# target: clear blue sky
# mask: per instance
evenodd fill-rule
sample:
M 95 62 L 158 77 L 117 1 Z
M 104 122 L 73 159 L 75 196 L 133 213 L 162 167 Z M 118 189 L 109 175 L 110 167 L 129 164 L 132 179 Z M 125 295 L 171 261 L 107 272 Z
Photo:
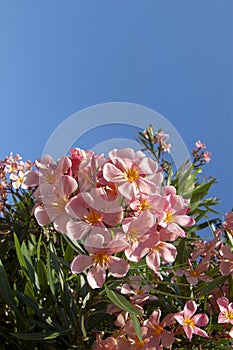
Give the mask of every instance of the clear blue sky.
M 212 162 L 205 167 L 206 174 L 218 177 L 218 182 L 211 194 L 222 197 L 223 202 L 219 209 L 223 215 L 232 208 L 233 187 L 232 183 L 233 119 L 233 1 L 229 0 L 148 0 L 144 1 L 130 0 L 101 0 L 83 1 L 79 0 L 9 1 L 0 0 L 0 115 L 1 121 L 0 154 L 1 158 L 11 151 L 19 153 L 26 159 L 34 159 L 40 156 L 50 135 L 61 122 L 74 113 L 82 109 L 99 103 L 117 101 L 137 103 L 156 110 L 169 120 L 179 132 L 191 152 L 194 142 L 198 139 L 206 143 L 208 150 L 212 152 Z M 88 148 L 93 142 L 93 138 L 82 145 Z

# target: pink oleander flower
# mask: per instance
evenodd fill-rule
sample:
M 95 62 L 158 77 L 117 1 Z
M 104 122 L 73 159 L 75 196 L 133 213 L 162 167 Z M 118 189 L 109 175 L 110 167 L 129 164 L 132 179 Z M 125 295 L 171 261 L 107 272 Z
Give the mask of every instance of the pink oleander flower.
M 114 150 L 109 153 L 109 157 L 111 162 L 107 162 L 103 167 L 103 176 L 107 181 L 112 182 L 116 184 L 119 192 L 125 199 L 131 200 L 138 196 L 139 192 L 145 193 L 149 193 L 149 192 L 153 186 L 155 193 L 158 186 L 162 181 L 163 177 L 162 173 L 158 169 L 158 164 L 153 160 L 145 155 L 143 152 L 139 151 L 135 153 L 132 149 L 128 148 L 120 150 Z
M 229 303 L 229 300 L 225 297 L 221 297 L 217 299 L 217 303 L 219 307 L 220 311 L 218 318 L 218 323 L 228 323 L 232 325 L 233 325 L 233 302 Z M 230 337 L 232 337 L 233 339 L 233 326 L 229 332 Z
M 143 304 L 147 300 L 157 300 L 158 298 L 154 296 L 150 295 L 150 291 L 154 289 L 153 285 L 148 283 L 143 280 L 141 276 L 135 275 L 137 276 L 130 276 L 130 280 L 129 283 L 124 283 L 122 286 L 121 290 L 121 294 L 125 294 L 130 296 L 130 301 L 134 304 Z
M 20 171 L 17 173 L 12 172 L 10 175 L 10 179 L 12 180 L 12 185 L 15 189 L 19 189 L 21 187 L 23 189 L 27 189 L 28 187 L 25 183 L 25 173 L 22 171 Z
M 151 337 L 148 345 L 153 346 L 154 346 L 155 349 L 159 349 L 159 346 L 170 347 L 171 345 L 175 340 L 175 338 L 173 334 L 169 331 L 164 328 L 171 325 L 174 323 L 174 319 L 173 314 L 169 314 L 164 317 L 162 321 L 160 321 L 161 313 L 161 309 L 156 309 L 143 324 L 145 326 L 148 328 L 148 335 Z
M 33 170 L 29 171 L 25 177 L 25 184 L 29 187 L 37 186 L 44 183 L 48 184 L 53 185 L 58 181 L 59 181 L 62 175 L 68 175 L 68 172 L 71 166 L 71 160 L 66 156 L 59 159 L 57 164 L 50 155 L 45 155 L 39 159 L 35 161 L 35 165 L 40 172 Z M 34 192 L 34 197 L 37 198 L 40 196 L 40 187 Z
M 224 228 L 226 230 L 233 235 L 233 211 L 226 213 L 225 217 Z
M 88 150 L 83 150 L 79 148 L 71 148 L 70 151 L 70 155 L 69 157 L 71 160 L 72 165 L 71 166 L 72 176 L 77 179 L 78 179 L 79 169 L 80 165 L 83 160 L 90 159 L 94 154 L 92 151 Z
M 233 276 L 233 254 L 229 246 L 227 245 L 223 245 L 221 249 L 222 256 L 220 264 L 220 271 L 222 275 L 226 276 L 231 275 Z
M 134 210 L 134 215 L 137 216 L 141 214 L 142 212 L 147 210 L 151 212 L 155 216 L 159 214 L 159 213 L 167 208 L 169 204 L 168 201 L 159 194 L 159 188 L 157 194 L 147 194 L 141 193 L 138 197 L 133 199 L 130 203 L 130 207 Z
M 146 253 L 145 246 L 145 241 L 149 239 L 149 235 L 148 232 L 150 228 L 154 225 L 154 216 L 148 211 L 144 211 L 137 217 L 127 218 L 123 220 L 122 225 L 122 229 L 124 233 L 122 235 L 126 240 L 128 242 L 128 246 L 125 251 L 125 254 L 128 260 L 136 262 L 140 260 Z
M 197 309 L 197 306 L 195 302 L 191 300 L 188 300 L 185 305 L 184 310 L 178 313 L 174 314 L 174 317 L 177 321 L 179 323 L 183 326 L 185 332 L 189 340 L 191 340 L 194 333 L 195 334 L 204 337 L 208 337 L 207 333 L 203 330 L 196 326 L 200 326 L 202 327 L 207 325 L 209 321 L 208 315 L 204 314 L 198 314 L 194 315 Z
M 65 209 L 71 195 L 76 191 L 77 187 L 77 183 L 75 179 L 67 175 L 62 175 L 56 183 L 56 187 L 47 183 L 40 184 L 40 193 L 39 200 L 36 205 L 34 209 L 34 214 L 39 224 L 43 226 L 49 224 L 47 223 L 52 222 L 56 230 L 62 233 L 66 233 L 66 223 L 72 219 L 67 213 Z
M 200 140 L 198 140 L 198 142 L 197 140 L 195 144 L 197 148 L 201 149 L 205 149 L 206 147 L 206 146 L 203 142 L 202 144 Z
M 209 266 L 209 263 L 210 262 L 202 260 L 194 269 L 190 261 L 189 262 L 190 268 L 183 270 L 184 275 L 185 274 L 187 281 L 191 284 L 195 286 L 199 281 L 200 280 L 206 282 L 210 282 L 214 279 L 213 278 L 205 274 L 204 272 L 208 270 Z
M 114 337 L 109 337 L 105 339 L 102 339 L 104 335 L 104 334 L 102 331 L 101 333 L 97 335 L 96 340 L 91 349 L 94 350 L 118 350 L 117 341 Z
M 71 269 L 72 273 L 77 274 L 82 272 L 89 268 L 89 272 L 87 274 L 87 280 L 92 289 L 98 288 L 102 288 L 106 278 L 106 271 L 108 268 L 110 275 L 116 277 L 122 277 L 126 275 L 130 266 L 126 261 L 118 257 L 112 256 L 112 254 L 123 251 L 125 249 L 126 243 L 120 238 L 116 237 L 108 243 L 104 236 L 99 234 L 88 236 L 88 237 L 85 241 L 85 249 L 93 255 L 80 255 L 74 258 L 71 264 Z
M 123 349 L 132 350 L 139 350 L 137 349 L 144 350 L 155 350 L 155 349 L 154 345 L 149 345 L 150 339 L 150 337 L 148 337 L 148 329 L 146 326 L 142 326 L 141 329 L 142 336 L 142 340 L 139 339 L 136 333 L 133 325 L 131 320 L 129 320 L 126 324 L 124 329 L 126 333 L 127 337 L 129 341 L 129 345 Z
M 102 233 L 107 231 L 107 227 L 112 227 L 116 226 L 121 223 L 123 216 L 123 209 L 118 205 L 116 201 L 108 201 L 106 196 L 101 188 L 94 188 L 89 192 L 84 192 L 80 193 L 76 196 L 69 200 L 66 206 L 66 211 L 69 215 L 71 217 L 75 219 L 75 221 L 69 221 L 66 226 L 67 232 L 70 238 L 74 240 L 78 240 L 83 238 L 87 233 L 91 234 Z
M 218 249 L 219 249 L 222 243 L 221 239 L 218 238 L 220 237 L 215 236 L 214 240 L 208 241 L 199 240 L 193 243 L 193 245 L 196 248 L 191 254 L 192 259 L 195 260 L 199 257 L 201 257 L 205 258 L 205 261 L 209 260 L 213 257 L 218 257 L 219 255 Z
M 192 226 L 195 222 L 195 220 L 187 215 L 186 214 L 189 210 L 186 206 L 186 202 L 181 196 L 176 194 L 176 189 L 172 186 L 163 186 L 161 192 L 162 196 L 167 199 L 168 205 L 164 211 L 161 210 L 160 214 L 158 216 L 158 225 L 161 226 L 160 232 L 161 236 L 161 240 L 166 241 L 173 241 L 179 237 L 185 237 L 185 231 L 179 226 Z
M 205 151 L 203 155 L 203 158 L 205 162 L 209 163 L 211 159 L 210 155 L 211 157 L 211 153 L 207 151 Z
M 162 241 L 161 238 L 160 233 L 158 232 L 153 232 L 150 239 L 147 243 L 147 247 L 149 252 L 146 257 L 146 262 L 149 268 L 151 269 L 157 274 L 161 277 L 161 276 L 158 271 L 161 263 L 161 259 L 162 257 L 163 263 L 171 263 L 175 261 L 177 253 L 177 250 L 175 246 L 169 243 Z M 155 231 L 153 227 L 150 231 Z

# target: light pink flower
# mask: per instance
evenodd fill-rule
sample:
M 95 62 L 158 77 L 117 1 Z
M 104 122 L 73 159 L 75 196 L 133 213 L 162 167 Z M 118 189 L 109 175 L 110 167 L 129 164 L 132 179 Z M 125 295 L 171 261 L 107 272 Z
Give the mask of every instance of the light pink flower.
M 103 167 L 103 176 L 106 180 L 110 182 L 114 182 L 117 186 L 119 193 L 124 197 L 129 200 L 131 200 L 137 196 L 141 192 L 148 193 L 152 186 L 153 186 L 156 192 L 157 185 L 161 183 L 163 178 L 162 174 L 158 169 L 158 164 L 150 158 L 143 153 L 139 151 L 135 153 L 132 149 L 127 148 L 120 150 L 114 150 L 109 153 L 109 155 L 111 162 L 106 163 Z
M 149 283 L 144 281 L 141 276 L 135 275 L 137 276 L 130 276 L 130 280 L 129 283 L 124 283 L 122 286 L 121 290 L 121 294 L 125 294 L 130 296 L 130 301 L 134 304 L 142 304 L 147 300 L 157 300 L 158 298 L 154 296 L 150 295 L 150 291 L 154 289 L 153 285 L 149 284 Z
M 202 144 L 200 140 L 198 140 L 198 142 L 197 140 L 195 144 L 197 148 L 201 149 L 205 149 L 206 147 L 206 146 L 203 142 Z
M 163 186 L 161 192 L 162 196 L 168 200 L 169 204 L 165 211 L 161 211 L 158 217 L 158 225 L 161 226 L 160 232 L 162 240 L 174 241 L 178 236 L 185 237 L 185 231 L 179 226 L 191 226 L 195 223 L 194 219 L 185 214 L 190 210 L 186 206 L 186 202 L 181 196 L 176 194 L 176 189 L 172 186 Z
M 12 185 L 15 189 L 19 189 L 21 187 L 23 189 L 27 189 L 28 187 L 25 183 L 25 173 L 22 171 L 17 172 L 19 173 L 13 173 L 13 171 L 10 175 L 10 179 L 12 180 Z
M 148 329 L 148 333 L 151 337 L 149 344 L 150 345 L 155 347 L 155 349 L 158 349 L 160 345 L 161 345 L 168 348 L 175 340 L 175 338 L 173 334 L 169 331 L 165 329 L 166 326 L 170 326 L 174 323 L 174 319 L 173 314 L 169 314 L 164 317 L 162 321 L 160 321 L 161 314 L 161 310 L 157 309 L 149 316 L 148 320 L 145 321 L 143 325 L 147 327 Z
M 89 267 L 90 269 L 87 275 L 87 280 L 92 289 L 98 288 L 102 288 L 106 278 L 106 270 L 108 269 L 110 274 L 115 277 L 122 277 L 126 275 L 130 266 L 126 261 L 118 257 L 112 256 L 112 254 L 122 251 L 125 247 L 125 242 L 117 237 L 108 243 L 106 244 L 105 237 L 99 234 L 97 234 L 88 237 L 85 242 L 85 248 L 88 252 L 92 254 L 91 256 L 85 255 L 80 255 L 74 258 L 71 264 L 71 271 L 75 274 L 80 273 L 84 271 Z
M 228 323 L 232 325 L 233 325 L 233 302 L 229 303 L 229 300 L 225 297 L 221 297 L 217 299 L 217 303 L 219 307 L 220 311 L 218 318 L 218 323 Z M 232 327 L 229 333 L 229 334 L 233 339 L 233 327 Z
M 233 234 L 233 211 L 226 213 L 225 217 L 225 221 L 223 227 L 224 225 L 224 229 L 228 231 L 229 233 Z
M 220 264 L 220 271 L 222 275 L 226 276 L 231 275 L 233 276 L 233 254 L 229 246 L 227 245 L 223 245 L 221 249 L 222 257 Z
M 139 339 L 136 333 L 133 325 L 131 320 L 129 320 L 126 324 L 125 329 L 124 329 L 127 335 L 127 337 L 130 343 L 130 347 L 126 347 L 125 349 L 134 350 L 139 350 L 137 349 L 144 350 L 155 350 L 155 346 L 153 345 L 149 345 L 150 338 L 148 336 L 148 330 L 146 326 L 142 326 L 141 329 L 142 336 L 142 340 Z
M 149 268 L 152 269 L 157 275 L 161 263 L 161 259 L 162 257 L 164 263 L 171 263 L 175 261 L 177 253 L 177 250 L 175 246 L 169 243 L 165 242 L 161 240 L 161 237 L 159 232 L 153 233 L 153 236 L 148 240 L 147 245 L 149 252 L 147 256 L 146 257 L 146 262 Z
M 66 206 L 66 212 L 77 221 L 69 221 L 66 227 L 69 237 L 74 240 L 82 239 L 89 231 L 90 234 L 101 233 L 105 232 L 107 230 L 107 226 L 113 227 L 121 223 L 123 216 L 123 210 L 115 201 L 111 201 L 105 200 L 104 194 L 101 188 L 96 189 L 92 189 L 90 193 L 85 192 L 80 193 L 69 201 Z
M 199 257 L 201 257 L 205 258 L 206 261 L 211 259 L 211 257 L 218 257 L 219 253 L 218 254 L 218 249 L 221 245 L 222 243 L 221 239 L 218 238 L 220 237 L 215 236 L 214 240 L 208 241 L 199 240 L 193 243 L 193 246 L 195 246 L 195 249 L 191 254 L 192 259 L 195 260 Z
M 195 334 L 204 337 L 208 337 L 207 333 L 203 330 L 196 326 L 202 326 L 200 327 L 206 326 L 209 321 L 208 315 L 204 314 L 198 314 L 194 315 L 197 309 L 197 305 L 194 301 L 188 300 L 185 305 L 184 310 L 178 313 L 174 314 L 174 317 L 177 321 L 179 323 L 183 326 L 185 332 L 189 340 L 191 340 L 194 333 Z
M 133 199 L 130 203 L 130 207 L 134 210 L 134 215 L 136 216 L 146 210 L 150 211 L 153 215 L 157 215 L 162 211 L 166 210 L 169 206 L 169 202 L 158 193 L 159 194 L 147 194 L 141 193 L 138 197 Z
M 72 165 L 71 166 L 72 175 L 77 181 L 78 177 L 79 169 L 80 165 L 83 160 L 90 159 L 94 154 L 92 151 L 88 150 L 83 150 L 79 148 L 73 148 L 71 149 L 70 150 L 70 157 Z
M 50 222 L 53 222 L 55 229 L 60 232 L 66 233 L 66 226 L 67 222 L 71 219 L 67 213 L 65 209 L 71 195 L 76 191 L 77 187 L 77 183 L 75 179 L 67 175 L 62 175 L 59 181 L 56 182 L 56 186 L 45 183 L 40 184 L 40 197 L 41 205 L 36 205 L 34 212 L 36 218 L 39 224 L 43 226 L 48 224 L 48 217 L 50 220 Z
M 193 285 L 196 286 L 199 280 L 206 282 L 210 282 L 214 279 L 213 278 L 205 274 L 204 272 L 208 270 L 209 266 L 209 262 L 207 261 L 201 261 L 194 269 L 193 266 L 192 267 L 191 262 L 189 262 L 190 268 L 189 268 L 186 270 L 184 270 L 184 273 L 188 282 Z
M 144 211 L 137 217 L 135 217 L 124 219 L 122 223 L 122 228 L 124 233 L 123 235 L 128 243 L 129 244 L 125 251 L 125 254 L 128 260 L 136 262 L 140 260 L 146 253 L 145 246 L 144 242 L 149 239 L 148 230 L 153 226 L 154 222 L 154 218 L 152 214 L 148 211 Z
M 118 350 L 117 341 L 114 337 L 109 337 L 105 339 L 102 339 L 104 335 L 103 331 L 102 333 L 97 335 L 96 340 L 92 347 L 92 350 Z
M 211 157 L 211 153 L 207 151 L 205 151 L 203 155 L 203 160 L 204 158 L 205 162 L 209 163 L 211 159 L 210 155 Z

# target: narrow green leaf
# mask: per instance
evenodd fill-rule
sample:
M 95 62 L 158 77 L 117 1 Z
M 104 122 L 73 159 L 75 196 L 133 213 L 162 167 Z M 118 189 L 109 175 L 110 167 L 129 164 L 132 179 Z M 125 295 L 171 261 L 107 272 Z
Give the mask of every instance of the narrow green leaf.
M 130 313 L 130 315 L 135 331 L 140 341 L 142 340 L 142 336 L 141 327 L 139 321 L 137 317 L 134 313 Z
M 9 306 L 11 311 L 13 315 L 19 317 L 24 324 L 25 322 L 25 321 L 19 310 L 15 301 L 13 295 L 8 279 L 5 269 L 0 259 L 0 298 L 4 298 L 3 299 L 8 306 Z
M 54 339 L 58 337 L 66 334 L 70 332 L 69 330 L 63 330 L 65 331 L 57 332 L 50 332 L 32 333 L 9 333 L 13 336 L 19 339 L 35 341 L 46 340 Z
M 142 312 L 141 312 L 128 301 L 123 295 L 116 292 L 108 288 L 106 284 L 104 287 L 107 295 L 111 302 L 120 308 L 132 314 L 141 315 L 143 315 Z

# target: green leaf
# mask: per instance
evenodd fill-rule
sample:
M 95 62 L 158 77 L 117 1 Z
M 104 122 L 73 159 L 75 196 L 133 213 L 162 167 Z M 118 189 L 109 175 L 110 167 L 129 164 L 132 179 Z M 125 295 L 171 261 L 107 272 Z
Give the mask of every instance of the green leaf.
M 21 322 L 22 320 L 24 325 L 25 321 L 23 317 L 19 311 L 16 303 L 14 299 L 13 295 L 8 279 L 5 269 L 0 259 L 0 296 L 10 308 L 11 311 L 14 316 L 20 318 Z
M 104 288 L 107 295 L 111 302 L 117 306 L 121 309 L 126 311 L 132 314 L 139 315 L 143 315 L 142 312 L 141 312 L 128 301 L 123 295 L 116 292 L 108 288 L 106 284 L 105 284 Z
M 38 286 L 42 294 L 46 293 L 47 287 L 47 272 L 46 267 L 42 260 L 38 260 L 36 268 L 38 280 L 39 281 Z
M 70 332 L 69 330 L 63 330 L 65 331 L 57 332 L 50 332 L 32 333 L 9 333 L 13 336 L 17 338 L 25 340 L 38 341 L 54 339 L 58 337 L 59 336 L 61 336 Z
M 141 327 L 139 321 L 137 317 L 134 313 L 130 313 L 131 319 L 136 333 L 140 341 L 142 340 L 142 336 Z

